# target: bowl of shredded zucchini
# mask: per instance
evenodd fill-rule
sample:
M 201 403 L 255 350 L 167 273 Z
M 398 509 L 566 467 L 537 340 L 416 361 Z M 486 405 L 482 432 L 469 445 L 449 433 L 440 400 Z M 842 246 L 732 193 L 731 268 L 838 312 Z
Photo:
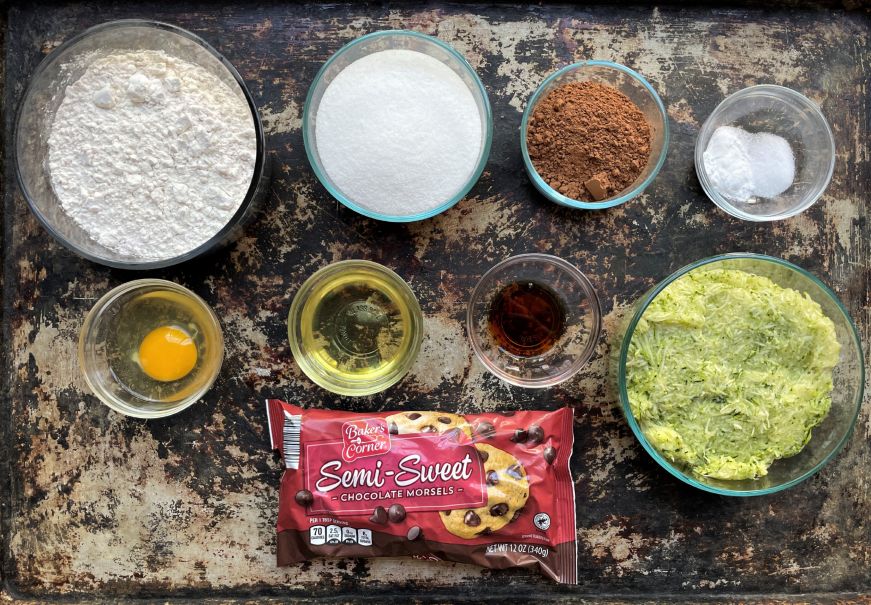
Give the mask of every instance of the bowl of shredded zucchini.
M 661 466 L 680 479 L 700 489 L 724 495 L 746 496 L 767 494 L 792 487 L 819 471 L 841 450 L 854 428 L 863 399 L 864 365 L 860 335 L 846 309 L 833 292 L 816 277 L 788 261 L 756 254 L 738 253 L 704 259 L 675 272 L 642 297 L 628 316 L 618 337 L 620 357 L 615 358 L 618 393 L 624 413 L 639 442 Z

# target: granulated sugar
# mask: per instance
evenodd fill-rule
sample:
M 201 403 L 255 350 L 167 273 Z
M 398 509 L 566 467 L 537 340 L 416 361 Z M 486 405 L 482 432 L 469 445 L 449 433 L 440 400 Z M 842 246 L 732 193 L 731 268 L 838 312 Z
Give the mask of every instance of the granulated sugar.
M 475 99 L 463 80 L 449 67 L 429 55 L 409 50 L 385 50 L 358 59 L 339 73 L 326 89 L 317 112 L 315 127 L 318 154 L 329 178 L 347 198 L 367 210 L 394 216 L 408 216 L 435 209 L 458 193 L 475 171 L 482 146 L 482 122 Z
M 770 133 L 750 133 L 740 128 L 728 126 L 723 126 L 716 129 L 709 140 L 703 156 L 705 169 L 712 185 L 724 197 L 732 201 L 747 202 L 756 197 L 771 198 L 780 195 L 792 185 L 795 175 L 795 162 L 792 148 L 784 138 Z

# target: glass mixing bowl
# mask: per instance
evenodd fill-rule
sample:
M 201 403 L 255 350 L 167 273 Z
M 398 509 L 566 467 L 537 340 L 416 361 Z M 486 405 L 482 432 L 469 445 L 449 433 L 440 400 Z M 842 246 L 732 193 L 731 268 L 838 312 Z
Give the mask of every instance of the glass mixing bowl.
M 640 195 L 655 179 L 665 162 L 670 136 L 668 118 L 664 105 L 655 90 L 640 74 L 629 68 L 613 62 L 589 60 L 569 65 L 548 76 L 532 95 L 523 114 L 520 129 L 521 150 L 526 171 L 535 188 L 551 201 L 564 206 L 583 209 L 605 209 L 622 204 Z M 566 196 L 553 188 L 538 174 L 528 152 L 527 141 L 528 122 L 538 103 L 558 86 L 577 81 L 592 81 L 612 87 L 626 95 L 643 113 L 651 130 L 650 155 L 646 166 L 631 185 L 611 198 L 594 202 L 576 200 Z
M 80 368 L 91 391 L 106 405 L 124 415 L 140 418 L 160 418 L 176 414 L 198 401 L 210 388 L 219 374 L 223 359 L 224 345 L 220 323 L 211 308 L 198 296 L 186 288 L 172 282 L 158 279 L 143 279 L 129 282 L 117 287 L 99 299 L 86 318 L 80 334 L 78 356 Z M 142 380 L 125 382 L 121 376 L 132 376 L 130 358 L 136 351 L 136 346 L 153 328 L 183 324 L 184 331 L 198 335 L 193 339 L 200 342 L 196 364 L 189 374 L 168 385 L 168 395 L 150 396 L 141 389 L 142 384 L 155 385 Z M 135 344 L 123 357 L 115 352 L 122 350 L 117 346 L 120 331 Z M 154 309 L 155 304 L 160 305 L 161 312 L 143 313 L 143 306 L 147 305 Z M 164 314 L 163 309 L 172 309 L 169 316 Z
M 15 129 L 15 164 L 19 185 L 33 213 L 53 237 L 70 250 L 92 261 L 114 267 L 128 269 L 153 269 L 177 264 L 200 255 L 234 239 L 257 210 L 268 188 L 268 180 L 264 133 L 255 104 L 240 75 L 226 59 L 198 36 L 172 25 L 144 20 L 119 20 L 92 27 L 61 45 L 39 64 L 20 103 Z M 48 162 L 48 138 L 54 117 L 64 97 L 63 90 L 81 76 L 88 63 L 94 59 L 114 53 L 134 50 L 159 50 L 207 69 L 242 96 L 250 108 L 256 135 L 256 160 L 251 182 L 246 197 L 228 223 L 209 240 L 184 254 L 170 258 L 146 261 L 122 255 L 96 242 L 64 212 L 51 184 Z
M 791 217 L 807 209 L 822 196 L 832 177 L 835 160 L 834 138 L 827 122 L 817 105 L 798 92 L 777 85 L 757 85 L 736 92 L 720 103 L 701 127 L 695 146 L 695 167 L 701 186 L 709 198 L 724 211 L 736 217 L 750 221 L 771 221 Z M 713 185 L 705 167 L 704 152 L 714 132 L 721 126 L 735 126 L 750 132 L 767 132 L 784 138 L 791 146 L 795 160 L 795 176 L 792 186 L 774 198 L 754 197 L 743 203 L 724 197 Z
M 628 314 L 621 329 L 617 331 L 612 349 L 612 372 L 616 369 L 616 380 L 622 409 L 635 436 L 647 452 L 667 471 L 681 480 L 699 489 L 723 495 L 746 496 L 770 494 L 794 486 L 819 471 L 841 450 L 852 432 L 863 400 L 864 378 L 864 364 L 860 336 L 846 309 L 833 292 L 817 278 L 799 267 L 781 259 L 749 253 L 737 253 L 716 256 L 698 261 L 670 275 L 637 301 Z M 758 479 L 727 481 L 696 475 L 673 463 L 650 444 L 632 413 L 627 390 L 627 355 L 635 329 L 651 302 L 675 280 L 694 271 L 713 268 L 739 270 L 767 277 L 780 286 L 804 293 L 820 305 L 823 311 L 834 323 L 837 339 L 841 346 L 840 360 L 833 372 L 834 385 L 830 412 L 823 422 L 813 429 L 810 441 L 797 455 L 777 460 L 770 467 L 767 475 Z
M 601 322 L 599 301 L 593 286 L 584 274 L 568 262 L 552 255 L 533 253 L 508 258 L 487 271 L 473 290 L 467 309 L 467 329 L 474 352 L 489 371 L 510 384 L 528 388 L 542 388 L 557 385 L 572 377 L 589 361 L 597 344 Z M 506 287 L 514 283 L 543 285 L 557 299 L 565 315 L 564 329 L 552 346 L 542 353 L 527 357 L 514 354 L 501 345 L 494 337 L 489 322 L 493 302 Z
M 293 356 L 302 371 L 315 383 L 327 390 L 341 395 L 363 396 L 380 392 L 398 382 L 408 373 L 420 350 L 423 336 L 423 318 L 419 303 L 407 283 L 393 271 L 379 264 L 363 260 L 348 260 L 334 263 L 317 271 L 304 282 L 294 297 L 288 316 L 288 335 Z
M 317 178 L 333 197 L 349 208 L 367 217 L 390 222 L 412 222 L 426 219 L 445 211 L 460 201 L 471 189 L 481 176 L 489 156 L 492 140 L 493 129 L 491 108 L 486 91 L 477 74 L 462 55 L 449 45 L 437 38 L 412 31 L 398 30 L 387 30 L 369 34 L 356 39 L 339 50 L 325 63 L 316 76 L 308 92 L 303 113 L 303 137 L 307 157 Z M 476 167 L 464 186 L 451 197 L 431 210 L 411 215 L 394 215 L 380 213 L 361 206 L 344 194 L 333 182 L 324 168 L 318 152 L 316 126 L 317 113 L 322 98 L 328 86 L 342 70 L 355 61 L 367 55 L 390 49 L 402 49 L 420 52 L 433 57 L 452 69 L 464 82 L 473 96 L 479 111 L 483 139 Z

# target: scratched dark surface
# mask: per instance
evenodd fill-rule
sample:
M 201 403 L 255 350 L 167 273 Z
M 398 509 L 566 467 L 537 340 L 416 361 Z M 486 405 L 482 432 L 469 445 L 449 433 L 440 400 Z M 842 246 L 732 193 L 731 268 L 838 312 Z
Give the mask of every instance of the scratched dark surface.
M 183 2 L 175 6 L 142 3 L 2 5 L 4 56 L 3 398 L 0 407 L 1 600 L 63 598 L 245 599 L 274 597 L 405 602 L 412 597 L 432 602 L 602 599 L 766 600 L 770 594 L 787 601 L 862 600 L 871 592 L 871 406 L 867 399 L 850 444 L 822 473 L 786 493 L 752 499 L 730 499 L 697 492 L 661 471 L 636 443 L 607 386 L 607 342 L 618 316 L 650 286 L 684 264 L 717 253 L 745 250 L 785 257 L 822 277 L 840 296 L 860 327 L 867 352 L 871 314 L 869 310 L 869 14 L 863 10 L 666 8 L 456 5 L 221 6 Z M 260 109 L 276 170 L 266 209 L 235 244 L 206 258 L 150 274 L 181 282 L 205 298 L 221 317 L 227 342 L 227 357 L 216 385 L 201 403 L 170 419 L 149 422 L 122 418 L 87 393 L 76 363 L 77 332 L 94 300 L 119 283 L 142 276 L 86 263 L 51 240 L 31 215 L 14 181 L 11 155 L 13 111 L 35 66 L 52 48 L 90 25 L 123 17 L 147 17 L 174 23 L 201 35 L 226 55 L 246 80 Z M 268 449 L 263 397 L 282 397 L 307 405 L 366 410 L 437 407 L 468 412 L 499 407 L 574 407 L 577 418 L 573 472 L 576 481 L 580 587 L 558 587 L 530 571 L 492 572 L 469 566 L 405 560 L 322 560 L 280 570 L 273 565 L 279 467 Z M 409 28 L 436 35 L 459 49 L 477 69 L 493 102 L 495 137 L 487 171 L 466 199 L 434 219 L 402 227 L 374 222 L 341 207 L 319 186 L 305 158 L 299 126 L 305 94 L 318 68 L 338 47 L 362 34 L 384 28 Z M 548 72 L 581 58 L 613 59 L 641 71 L 661 93 L 671 119 L 672 143 L 665 169 L 643 197 L 614 210 L 585 212 L 558 208 L 537 195 L 523 173 L 517 133 L 525 100 Z M 726 94 L 763 81 L 793 87 L 820 103 L 836 135 L 838 159 L 832 184 L 822 200 L 799 217 L 772 224 L 746 224 L 724 214 L 705 198 L 695 178 L 691 153 L 700 124 Z M 338 398 L 312 386 L 291 359 L 285 324 L 291 297 L 307 275 L 332 261 L 364 257 L 392 267 L 410 283 L 424 309 L 426 336 L 419 360 L 405 381 L 381 394 L 363 399 Z M 605 333 L 592 364 L 575 379 L 551 391 L 527 391 L 503 385 L 474 360 L 463 326 L 466 299 L 476 281 L 491 265 L 515 253 L 545 251 L 567 258 L 587 273 L 602 298 Z

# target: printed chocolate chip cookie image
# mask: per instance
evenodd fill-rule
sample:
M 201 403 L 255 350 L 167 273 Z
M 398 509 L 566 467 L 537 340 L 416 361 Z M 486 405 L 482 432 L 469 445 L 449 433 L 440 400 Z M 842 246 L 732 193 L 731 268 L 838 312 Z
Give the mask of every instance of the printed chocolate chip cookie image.
M 469 539 L 499 531 L 518 517 L 529 496 L 529 484 L 525 469 L 514 456 L 502 450 L 486 444 L 479 443 L 475 445 L 478 450 L 484 463 L 485 478 L 487 495 L 487 504 L 481 508 L 440 511 L 439 514 L 446 529 L 453 534 L 464 539 Z
M 390 433 L 394 435 L 421 433 L 437 433 L 442 434 L 452 430 L 462 430 L 467 436 L 472 437 L 472 428 L 464 417 L 456 414 L 440 412 L 403 412 L 395 414 L 386 417 Z

